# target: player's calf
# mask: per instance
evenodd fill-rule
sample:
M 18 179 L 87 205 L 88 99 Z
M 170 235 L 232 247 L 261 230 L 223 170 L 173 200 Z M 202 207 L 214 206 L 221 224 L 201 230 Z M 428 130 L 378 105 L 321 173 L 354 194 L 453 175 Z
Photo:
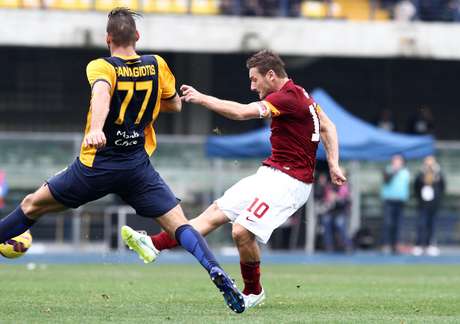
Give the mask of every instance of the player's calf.
M 19 205 L 15 210 L 5 217 L 0 220 L 0 243 L 4 243 L 8 240 L 21 234 L 28 230 L 36 221 L 27 217 Z

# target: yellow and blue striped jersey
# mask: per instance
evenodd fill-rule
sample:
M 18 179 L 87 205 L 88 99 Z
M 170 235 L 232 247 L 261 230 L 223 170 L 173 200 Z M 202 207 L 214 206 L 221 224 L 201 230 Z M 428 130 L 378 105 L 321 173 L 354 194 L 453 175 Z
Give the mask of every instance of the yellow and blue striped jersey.
M 99 149 L 86 147 L 82 144 L 79 158 L 82 163 L 89 167 L 112 169 L 126 169 L 144 162 L 154 151 L 156 147 L 156 138 L 153 124 L 160 111 L 160 100 L 174 97 L 176 93 L 175 84 L 175 79 L 164 59 L 157 55 L 137 55 L 128 57 L 114 56 L 92 60 L 87 67 L 87 77 L 91 87 L 98 81 L 107 82 L 110 86 L 111 99 L 109 112 L 103 128 L 107 141 L 106 147 Z M 89 132 L 91 123 L 91 107 L 88 113 L 85 134 Z

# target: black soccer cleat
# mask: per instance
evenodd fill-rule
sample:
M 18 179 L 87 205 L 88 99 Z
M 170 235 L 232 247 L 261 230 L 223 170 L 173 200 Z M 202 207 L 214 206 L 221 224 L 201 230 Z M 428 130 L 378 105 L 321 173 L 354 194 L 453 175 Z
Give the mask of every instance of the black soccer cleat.
M 226 305 L 233 311 L 237 313 L 242 313 L 245 309 L 245 304 L 244 299 L 242 293 L 238 289 L 233 281 L 221 268 L 217 267 L 213 267 L 209 273 L 212 280 L 218 289 L 222 292 Z

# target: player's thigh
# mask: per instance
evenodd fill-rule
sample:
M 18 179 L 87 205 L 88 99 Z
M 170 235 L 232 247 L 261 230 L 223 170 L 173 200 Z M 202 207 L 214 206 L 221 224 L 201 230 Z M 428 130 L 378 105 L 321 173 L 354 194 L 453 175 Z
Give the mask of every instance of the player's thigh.
M 286 183 L 290 180 L 296 180 L 281 172 L 268 167 L 263 166 L 258 169 L 257 173 L 242 179 L 226 191 L 222 197 L 216 200 L 216 203 L 223 212 L 233 221 L 245 211 L 254 209 L 256 213 L 263 212 L 267 200 L 276 197 L 276 201 L 282 199 L 287 193 Z
M 308 198 L 311 190 L 311 185 L 303 183 L 277 170 L 266 170 L 254 188 L 252 194 L 250 203 L 240 213 L 235 222 L 241 225 L 254 234 L 260 242 L 266 243 L 274 230 L 282 224 L 304 204 Z
M 226 217 L 232 222 L 240 215 L 241 211 L 248 207 L 254 196 L 254 192 L 259 185 L 260 181 L 260 178 L 257 173 L 250 176 L 244 178 L 239 181 L 231 187 L 225 191 L 224 195 L 216 200 L 215 204 Z
M 135 209 L 137 214 L 144 217 L 155 218 L 165 215 L 179 205 L 179 201 L 165 182 L 149 163 L 139 166 L 135 169 L 126 173 L 122 183 L 119 184 L 120 189 L 116 192 L 124 201 Z
M 190 220 L 190 224 L 202 235 L 206 235 L 222 225 L 228 223 L 230 220 L 224 213 L 217 205 L 216 203 L 212 203 L 202 214 Z
M 115 170 L 98 170 L 84 166 L 77 158 L 72 164 L 62 171 L 58 173 L 47 181 L 47 185 L 51 194 L 55 200 L 68 208 L 76 208 L 88 202 L 99 199 L 111 192 L 111 190 L 115 175 Z
M 66 207 L 55 199 L 51 193 L 47 184 L 45 184 L 42 186 L 33 193 L 26 196 L 21 203 L 21 207 L 24 213 L 29 217 L 33 218 L 37 218 L 41 216 L 46 213 L 56 212 L 61 211 L 68 208 Z
M 232 237 L 234 241 L 238 244 L 247 244 L 253 241 L 255 241 L 255 235 L 243 226 L 235 222 L 232 226 Z

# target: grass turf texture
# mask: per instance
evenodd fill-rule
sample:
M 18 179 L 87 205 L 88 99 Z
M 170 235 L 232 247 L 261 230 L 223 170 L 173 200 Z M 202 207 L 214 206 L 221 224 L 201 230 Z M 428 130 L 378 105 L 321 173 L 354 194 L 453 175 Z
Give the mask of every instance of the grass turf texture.
M 27 270 L 25 265 L 0 265 L 0 323 L 178 323 L 226 323 L 243 321 L 249 323 L 302 323 L 311 322 L 344 323 L 460 323 L 460 266 L 444 265 L 396 265 L 367 266 L 331 265 L 327 266 L 307 265 L 267 265 L 263 267 L 263 281 L 267 294 L 266 303 L 261 307 L 250 309 L 240 315 L 231 313 L 223 303 L 223 299 L 208 279 L 207 274 L 197 265 L 50 265 L 43 269 Z M 238 267 L 226 266 L 228 270 L 242 286 Z

